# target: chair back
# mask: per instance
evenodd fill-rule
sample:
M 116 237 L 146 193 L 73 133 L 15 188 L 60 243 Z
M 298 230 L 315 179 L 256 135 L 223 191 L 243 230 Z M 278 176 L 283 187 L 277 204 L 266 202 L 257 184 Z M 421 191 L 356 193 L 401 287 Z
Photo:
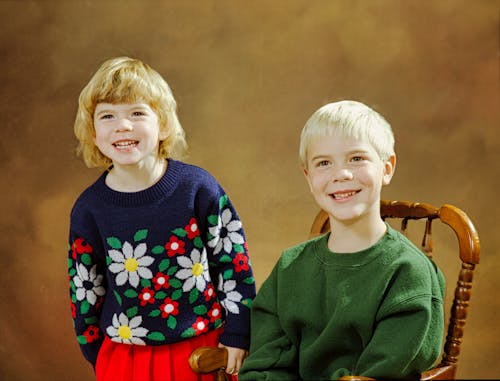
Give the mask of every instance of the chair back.
M 403 201 L 392 201 L 382 200 L 381 205 L 381 214 L 383 219 L 399 219 L 401 223 L 401 232 L 406 235 L 408 230 L 408 224 L 410 220 L 425 220 L 425 226 L 420 246 L 422 250 L 428 257 L 433 258 L 433 248 L 432 223 L 438 221 L 446 225 L 453 230 L 458 240 L 458 257 L 461 263 L 450 314 L 441 362 L 432 370 L 424 373 L 421 379 L 454 379 L 467 316 L 468 312 L 475 266 L 479 263 L 480 244 L 478 234 L 470 218 L 460 209 L 452 205 L 446 204 L 438 208 L 429 204 Z M 310 236 L 313 237 L 328 232 L 330 227 L 328 214 L 321 209 L 315 218 L 310 231 Z

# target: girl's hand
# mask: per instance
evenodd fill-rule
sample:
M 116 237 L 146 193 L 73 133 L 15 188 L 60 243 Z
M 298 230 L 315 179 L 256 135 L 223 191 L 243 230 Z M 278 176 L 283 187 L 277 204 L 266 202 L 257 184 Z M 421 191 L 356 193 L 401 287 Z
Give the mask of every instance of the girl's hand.
M 237 375 L 240 369 L 245 358 L 247 357 L 248 353 L 246 350 L 238 348 L 233 347 L 229 347 L 219 343 L 218 347 L 227 349 L 228 355 L 228 360 L 226 369 L 226 373 L 233 375 Z

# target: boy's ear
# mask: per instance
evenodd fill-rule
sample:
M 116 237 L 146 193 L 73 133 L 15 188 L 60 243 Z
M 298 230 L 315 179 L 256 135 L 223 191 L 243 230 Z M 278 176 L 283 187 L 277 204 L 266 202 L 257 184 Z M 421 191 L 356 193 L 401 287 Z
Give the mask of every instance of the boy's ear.
M 390 182 L 395 171 L 396 165 L 396 156 L 397 155 L 393 154 L 387 160 L 384 164 L 383 185 L 388 185 Z
M 311 192 L 312 192 L 311 179 L 310 181 L 309 173 L 308 169 L 305 167 L 303 167 L 303 173 L 309 186 Z

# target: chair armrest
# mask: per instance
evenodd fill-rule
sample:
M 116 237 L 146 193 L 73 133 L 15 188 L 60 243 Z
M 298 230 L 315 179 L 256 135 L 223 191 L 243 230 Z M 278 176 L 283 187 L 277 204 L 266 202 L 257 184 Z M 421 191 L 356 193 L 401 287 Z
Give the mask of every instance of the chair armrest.
M 210 347 L 200 347 L 194 350 L 191 354 L 189 358 L 189 363 L 192 369 L 197 373 L 210 373 L 222 368 L 225 368 L 227 364 L 227 350 L 224 348 Z
M 451 380 L 455 379 L 456 365 L 450 365 L 448 366 L 442 366 L 431 369 L 422 373 L 420 379 L 421 381 L 428 380 Z M 375 379 L 373 378 L 362 376 L 354 376 L 348 375 L 350 376 L 343 376 L 338 380 L 347 381 L 354 381 L 371 380 L 375 381 Z
M 429 370 L 422 373 L 421 380 L 451 380 L 455 379 L 456 365 L 450 365 L 446 366 L 440 366 Z

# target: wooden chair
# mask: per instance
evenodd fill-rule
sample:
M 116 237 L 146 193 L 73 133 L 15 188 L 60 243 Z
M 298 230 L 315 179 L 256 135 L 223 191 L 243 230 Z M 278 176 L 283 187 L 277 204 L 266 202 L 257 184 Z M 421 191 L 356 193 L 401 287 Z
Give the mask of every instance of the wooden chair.
M 453 230 L 458 240 L 458 255 L 461 263 L 461 267 L 458 273 L 458 279 L 452 303 L 442 357 L 440 362 L 433 368 L 421 374 L 421 380 L 449 380 L 455 378 L 457 366 L 469 304 L 474 270 L 479 261 L 480 245 L 478 233 L 468 216 L 460 209 L 452 205 L 446 204 L 438 208 L 429 204 L 400 201 L 381 201 L 381 214 L 384 219 L 397 219 L 401 221 L 401 233 L 407 234 L 409 220 L 425 220 L 425 226 L 421 246 L 422 250 L 427 256 L 432 257 L 433 251 L 432 222 L 437 220 L 446 225 Z M 216 348 L 203 347 L 195 350 L 190 359 L 190 365 L 195 372 L 204 373 L 219 371 L 219 377 L 224 377 L 224 370 L 227 360 L 227 351 Z M 325 233 L 330 230 L 328 214 L 321 210 L 316 216 L 311 228 L 310 237 Z M 358 376 L 345 376 L 341 380 L 374 380 L 373 378 Z M 448 284 L 452 283 L 448 280 Z
M 192 352 L 189 358 L 189 363 L 194 372 L 202 374 L 216 372 L 216 381 L 231 381 L 231 376 L 225 373 L 227 362 L 227 350 L 224 348 L 206 346 L 204 347 L 199 347 Z

